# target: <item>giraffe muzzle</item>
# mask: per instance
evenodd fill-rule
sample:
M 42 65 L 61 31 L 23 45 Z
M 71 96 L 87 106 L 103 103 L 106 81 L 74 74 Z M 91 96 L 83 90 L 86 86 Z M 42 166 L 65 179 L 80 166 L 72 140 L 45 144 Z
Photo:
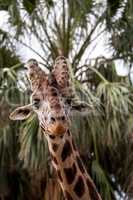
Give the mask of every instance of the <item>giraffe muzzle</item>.
M 62 135 L 66 132 L 66 128 L 62 123 L 58 122 L 54 124 L 55 125 L 50 126 L 48 130 L 50 131 L 48 132 L 52 132 L 50 133 L 57 135 Z

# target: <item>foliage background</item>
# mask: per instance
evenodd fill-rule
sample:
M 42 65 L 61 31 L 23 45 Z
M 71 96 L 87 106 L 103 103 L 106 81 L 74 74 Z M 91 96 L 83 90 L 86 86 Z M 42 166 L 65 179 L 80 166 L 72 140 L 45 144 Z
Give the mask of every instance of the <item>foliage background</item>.
M 23 199 L 27 200 L 34 199 L 39 199 L 52 200 L 54 195 L 54 200 L 58 200 L 63 199 L 62 194 L 56 180 L 56 175 L 51 165 L 46 141 L 40 131 L 35 114 L 25 122 L 13 122 L 9 120 L 9 114 L 13 108 L 19 105 L 23 105 L 29 102 L 29 97 L 30 91 L 22 57 L 18 54 L 17 50 L 22 46 L 26 51 L 27 47 L 37 55 L 42 67 L 46 70 L 50 71 L 55 59 L 58 55 L 63 55 L 70 59 L 73 76 L 73 83 L 79 98 L 90 104 L 90 113 L 86 116 L 76 116 L 72 121 L 72 133 L 78 145 L 82 158 L 85 163 L 88 170 L 104 200 L 114 200 L 118 199 L 131 200 L 133 197 L 133 135 L 132 131 L 133 127 L 133 103 L 131 74 L 133 58 L 133 45 L 132 41 L 133 23 L 133 5 L 131 0 L 124 1 L 116 0 L 97 1 L 93 0 L 74 0 L 76 1 L 64 0 L 60 1 L 54 0 L 0 0 L 0 10 L 8 14 L 8 18 L 7 29 L 1 28 L 0 31 L 0 197 L 2 200 L 9 199 Z M 94 50 L 96 43 L 105 36 L 105 48 L 109 53 L 109 57 L 99 56 L 92 58 L 90 55 Z M 116 72 L 116 61 L 120 61 L 130 69 L 128 75 L 123 77 L 119 76 Z M 36 49 L 32 41 L 36 41 L 38 45 L 38 49 Z M 31 41 L 31 46 L 26 42 L 27 38 Z

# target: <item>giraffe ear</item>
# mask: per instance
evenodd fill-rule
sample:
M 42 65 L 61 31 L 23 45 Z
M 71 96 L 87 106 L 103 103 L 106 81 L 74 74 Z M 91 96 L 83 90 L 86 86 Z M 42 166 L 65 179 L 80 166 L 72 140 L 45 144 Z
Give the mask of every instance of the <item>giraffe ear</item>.
M 23 120 L 28 118 L 31 114 L 33 110 L 32 111 L 32 107 L 31 104 L 28 105 L 16 108 L 10 115 L 9 118 L 12 120 Z

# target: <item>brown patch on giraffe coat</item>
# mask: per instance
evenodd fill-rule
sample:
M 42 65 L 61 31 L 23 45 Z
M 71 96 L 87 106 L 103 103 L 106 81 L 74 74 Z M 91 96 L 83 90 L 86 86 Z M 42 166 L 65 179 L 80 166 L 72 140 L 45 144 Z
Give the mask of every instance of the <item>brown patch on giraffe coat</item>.
M 86 180 L 86 181 L 90 195 L 91 199 L 95 200 L 99 200 L 99 195 L 95 186 L 91 180 L 90 181 L 88 177 Z
M 61 175 L 60 170 L 57 170 L 57 173 L 60 181 L 63 182 L 62 176 Z
M 81 176 L 79 176 L 77 181 L 74 187 L 74 191 L 78 197 L 82 197 L 84 195 L 85 191 L 85 187 L 84 182 Z
M 67 71 L 67 65 L 64 63 L 62 66 L 63 69 L 64 67 Z
M 58 145 L 56 144 L 52 144 L 52 148 L 54 152 L 56 152 L 58 148 Z
M 67 71 L 64 71 L 60 74 L 62 75 L 66 75 Z
M 76 156 L 77 163 L 81 172 L 84 173 L 85 173 L 85 168 L 84 170 L 83 164 L 80 158 L 78 157 L 80 156 Z
M 57 96 L 57 92 L 53 92 L 52 95 L 52 96 L 56 97 L 54 96 Z
M 77 169 L 75 164 L 74 162 L 71 168 L 64 168 L 64 173 L 66 177 L 67 182 L 68 184 L 72 184 L 73 180 L 74 181 L 77 171 Z
M 73 200 L 73 199 L 70 194 L 70 193 L 66 191 L 64 192 L 67 200 Z
M 50 90 L 51 95 L 55 97 L 56 95 L 57 97 L 57 91 L 53 86 Z
M 72 152 L 72 148 L 70 143 L 67 139 L 66 141 L 63 148 L 61 155 L 62 161 L 64 162 L 68 156 L 70 156 Z

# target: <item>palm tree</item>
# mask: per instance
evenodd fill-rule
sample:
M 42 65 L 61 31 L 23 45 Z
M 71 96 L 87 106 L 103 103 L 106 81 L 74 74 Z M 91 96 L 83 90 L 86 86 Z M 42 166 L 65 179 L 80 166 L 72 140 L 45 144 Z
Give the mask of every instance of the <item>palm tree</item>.
M 133 155 L 132 150 L 133 146 L 132 125 L 132 114 L 133 110 L 132 95 L 132 87 L 129 77 L 119 77 L 116 72 L 115 67 L 115 60 L 122 59 L 131 66 L 133 57 L 132 52 L 132 11 L 133 7 L 131 1 L 121 2 L 120 0 L 114 1 L 109 0 L 97 3 L 92 0 L 75 1 L 63 0 L 61 1 L 43 0 L 3 1 L 0 2 L 0 9 L 6 11 L 9 15 L 9 24 L 15 30 L 11 33 L 1 30 L 2 36 L 1 44 L 5 44 L 6 56 L 1 56 L 1 58 L 11 55 L 10 49 L 14 50 L 15 46 L 20 44 L 30 49 L 40 57 L 41 61 L 45 68 L 50 71 L 54 59 L 59 55 L 63 55 L 69 58 L 72 65 L 71 67 L 73 84 L 79 97 L 91 105 L 91 109 L 88 115 L 83 117 L 79 116 L 72 120 L 73 124 L 72 129 L 74 133 L 78 133 L 74 136 L 80 149 L 81 155 L 87 167 L 101 194 L 103 199 L 114 200 L 120 198 L 130 199 L 133 198 L 132 190 L 133 186 L 132 173 L 133 175 Z M 7 111 L 4 118 L 2 117 L 0 124 L 2 128 L 2 139 L 3 143 L 0 144 L 1 154 L 6 150 L 8 141 L 9 147 L 9 152 L 13 153 L 6 158 L 6 165 L 11 165 L 19 177 L 20 188 L 24 188 L 19 190 L 15 188 L 16 191 L 22 191 L 17 195 L 22 199 L 32 198 L 29 195 L 25 197 L 27 193 L 33 195 L 35 199 L 39 198 L 50 199 L 48 194 L 50 190 L 54 191 L 58 196 L 54 197 L 58 200 L 62 197 L 55 183 L 55 175 L 50 165 L 47 145 L 43 137 L 40 132 L 37 119 L 34 115 L 22 124 L 10 122 L 7 116 L 9 112 L 8 106 L 5 102 L 1 106 L 1 110 Z M 27 81 L 24 77 L 25 72 L 20 60 L 11 61 L 12 59 L 8 63 L 3 64 L 1 68 L 2 74 L 0 81 L 1 87 L 1 98 L 9 93 L 8 88 L 13 87 L 9 96 L 8 100 L 14 104 L 19 103 L 23 103 L 29 92 Z M 89 57 L 94 43 L 101 36 L 106 37 L 107 33 L 107 46 L 112 52 L 111 58 L 99 57 L 93 59 Z M 24 37 L 33 37 L 38 43 L 40 51 L 39 52 L 31 46 L 24 42 Z M 33 186 L 38 191 L 39 197 L 32 191 Z M 1 172 L 6 177 L 9 172 L 6 170 Z M 8 196 L 8 192 L 0 194 L 4 196 Z M 6 180 L 0 184 L 4 187 Z M 10 186 L 8 190 L 14 191 Z M 17 94 L 15 99 L 13 93 Z M 5 63 L 9 59 L 4 59 Z M 15 141 L 11 137 L 16 137 Z M 13 140 L 17 144 L 12 144 Z M 26 192 L 28 188 L 30 193 Z M 17 79 L 19 84 L 16 85 Z M 24 87 L 19 83 L 23 83 Z M 28 173 L 29 177 L 24 173 Z M 82 133 L 77 130 L 82 130 Z
M 25 193 L 22 193 L 22 190 L 26 190 L 30 192 L 28 183 L 27 174 L 26 170 L 21 167 L 21 164 L 18 159 L 18 155 L 17 151 L 19 150 L 18 139 L 18 127 L 20 126 L 9 121 L 9 114 L 11 107 L 10 103 L 9 105 L 9 99 L 10 101 L 13 97 L 13 102 L 15 103 L 19 102 L 19 93 L 20 93 L 16 86 L 15 79 L 16 81 L 16 75 L 13 70 L 9 67 L 16 64 L 21 61 L 20 60 L 18 56 L 17 56 L 12 52 L 4 46 L 0 46 L 0 69 L 1 73 L 0 90 L 0 111 L 1 109 L 0 116 L 0 170 L 0 199 L 4 199 L 10 195 L 10 199 L 14 199 L 14 191 L 18 191 L 15 193 L 16 197 L 19 195 L 22 199 L 22 197 L 28 199 L 25 195 Z M 14 91 L 15 93 L 15 98 L 14 95 Z M 11 90 L 8 89 L 10 88 Z

